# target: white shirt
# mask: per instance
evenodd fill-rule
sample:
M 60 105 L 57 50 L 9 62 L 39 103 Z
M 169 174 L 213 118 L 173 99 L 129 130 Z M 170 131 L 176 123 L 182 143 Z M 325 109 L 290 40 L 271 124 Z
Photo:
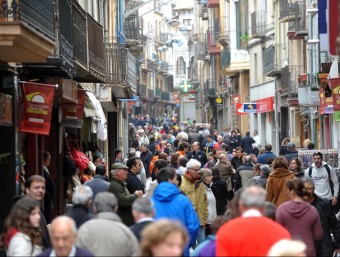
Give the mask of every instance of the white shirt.
M 6 252 L 7 256 L 35 256 L 41 253 L 42 251 L 42 247 L 35 245 L 34 245 L 32 250 L 32 243 L 30 237 L 20 232 L 17 232 L 10 241 L 8 248 Z
M 262 215 L 260 211 L 256 209 L 250 209 L 246 211 L 242 214 L 242 217 L 246 218 L 249 217 L 261 217 Z
M 255 143 L 252 144 L 253 148 L 258 148 L 259 149 L 261 144 L 259 135 L 254 136 L 253 138 L 255 142 Z

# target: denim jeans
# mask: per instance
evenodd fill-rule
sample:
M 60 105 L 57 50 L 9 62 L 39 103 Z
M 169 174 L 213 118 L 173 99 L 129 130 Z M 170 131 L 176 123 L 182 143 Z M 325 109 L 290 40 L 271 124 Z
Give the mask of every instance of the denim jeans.
M 204 241 L 205 237 L 205 227 L 200 227 L 198 232 L 197 239 L 197 245 Z

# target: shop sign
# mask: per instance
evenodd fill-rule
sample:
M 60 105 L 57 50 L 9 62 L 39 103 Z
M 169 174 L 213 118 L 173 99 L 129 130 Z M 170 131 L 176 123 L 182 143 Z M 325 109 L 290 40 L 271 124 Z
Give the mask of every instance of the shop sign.
M 21 119 L 20 128 L 21 132 L 45 135 L 49 135 L 50 131 L 50 126 L 54 95 L 55 85 L 44 84 L 27 82 L 21 82 L 23 87 L 23 92 L 22 115 Z
M 238 115 L 252 113 L 256 113 L 256 104 L 250 103 L 239 103 L 235 105 L 236 107 L 236 114 Z
M 85 95 L 85 90 L 78 90 L 77 95 L 78 103 L 69 103 L 65 104 L 65 102 L 62 106 L 62 121 L 63 123 L 68 125 L 71 127 L 75 127 L 79 128 L 81 127 L 83 123 Z
M 331 87 L 332 91 L 333 102 L 334 114 L 335 121 L 340 121 L 340 92 L 339 94 L 340 88 L 340 78 L 334 78 L 329 80 L 330 82 Z
M 267 97 L 269 98 L 264 98 L 256 101 L 256 112 L 259 113 L 263 113 L 270 112 L 274 111 L 274 97 Z

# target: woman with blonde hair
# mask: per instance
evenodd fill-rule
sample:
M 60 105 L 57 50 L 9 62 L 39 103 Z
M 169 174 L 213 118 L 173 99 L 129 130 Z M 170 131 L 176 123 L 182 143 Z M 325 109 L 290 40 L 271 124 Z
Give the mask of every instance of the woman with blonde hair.
M 3 238 L 3 243 L 6 249 L 7 256 L 35 256 L 42 251 L 42 232 L 40 226 L 40 220 L 41 220 L 39 203 L 35 200 L 28 197 L 24 197 L 16 202 L 12 208 L 10 213 L 5 222 L 5 230 Z
M 267 180 L 266 187 L 267 195 L 266 200 L 275 204 L 276 208 L 277 207 L 284 202 L 289 200 L 287 193 L 287 189 L 286 182 L 296 177 L 293 172 L 288 170 L 288 162 L 283 156 L 279 156 L 274 159 L 272 166 L 273 170 L 269 175 Z
M 154 256 L 182 256 L 185 246 L 188 241 L 188 236 L 187 232 L 183 226 L 179 223 L 164 219 L 165 220 L 159 220 L 148 225 L 143 231 L 141 237 L 141 256 L 147 256 L 149 257 Z

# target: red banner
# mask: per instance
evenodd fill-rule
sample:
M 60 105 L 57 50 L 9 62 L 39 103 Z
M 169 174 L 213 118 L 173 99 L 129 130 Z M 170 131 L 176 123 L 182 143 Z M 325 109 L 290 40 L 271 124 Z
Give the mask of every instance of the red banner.
M 235 105 L 240 103 L 241 102 L 241 98 L 240 100 L 241 97 L 240 94 L 233 94 L 232 97 L 232 103 Z
M 255 112 L 259 113 L 263 113 L 270 112 L 274 111 L 274 97 L 268 97 L 256 101 L 256 105 L 257 111 Z
M 340 78 L 333 78 L 335 79 L 330 79 L 329 82 L 331 86 L 332 92 L 333 103 L 334 113 L 334 117 L 335 121 L 340 121 L 340 92 L 339 94 L 340 88 Z
M 239 115 L 247 114 L 246 112 L 245 114 L 244 108 L 244 104 L 242 103 L 237 103 L 236 105 L 235 103 L 236 114 Z
M 77 92 L 77 96 L 78 102 L 76 105 L 75 103 L 63 104 L 62 109 L 62 118 L 65 119 L 76 120 L 82 122 L 83 120 L 84 105 L 85 99 L 85 91 L 83 90 L 78 90 Z
M 23 97 L 22 110 L 21 127 L 20 125 L 21 132 L 37 134 L 45 135 L 49 135 L 50 129 L 50 123 L 52 111 L 54 94 L 55 86 L 53 85 L 33 83 L 29 82 L 23 84 Z

